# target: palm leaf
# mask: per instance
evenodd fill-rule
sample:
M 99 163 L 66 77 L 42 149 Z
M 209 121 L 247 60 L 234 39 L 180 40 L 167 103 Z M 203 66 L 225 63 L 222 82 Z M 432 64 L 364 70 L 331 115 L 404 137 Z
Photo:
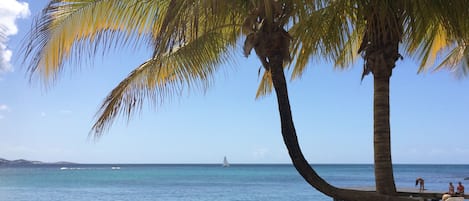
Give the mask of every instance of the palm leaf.
M 2 25 L 0 25 L 0 45 L 2 45 L 6 43 L 7 41 L 7 36 L 6 31 L 7 31 L 5 27 Z M 0 73 L 2 73 L 2 72 L 6 66 L 3 66 L 4 64 L 3 58 L 0 58 Z M 4 54 L 3 53 L 3 49 L 6 47 L 0 47 L 0 53 Z M 0 56 L 2 56 L 1 54 Z M 5 65 L 7 65 L 6 63 Z
M 213 76 L 220 65 L 234 62 L 234 51 L 232 50 L 236 39 L 222 32 L 217 32 L 213 32 L 204 34 L 195 40 L 169 53 L 145 62 L 137 68 L 125 79 L 108 95 L 97 114 L 97 120 L 93 127 L 91 132 L 95 137 L 99 137 L 112 123 L 119 114 L 125 116 L 129 119 L 134 115 L 134 113 L 142 108 L 146 99 L 150 100 L 150 103 L 155 107 L 174 96 L 182 95 L 184 91 L 188 91 L 192 88 L 203 90 L 210 86 L 213 80 Z
M 242 9 L 246 6 L 244 2 L 230 1 L 221 3 L 216 1 L 199 1 L 193 0 L 181 1 L 173 0 L 169 3 L 167 12 L 161 18 L 160 28 L 153 32 L 152 37 L 154 52 L 153 57 L 157 57 L 171 51 L 176 48 L 189 42 L 196 39 L 199 35 L 211 30 L 215 27 L 226 26 L 231 26 L 231 29 L 225 29 L 223 30 L 229 32 L 237 37 L 239 36 L 239 28 L 244 20 L 242 16 L 246 16 L 248 11 Z
M 29 63 L 29 70 L 32 75 L 37 71 L 46 81 L 50 78 L 55 79 L 58 73 L 62 71 L 64 64 L 71 59 L 74 59 L 76 63 L 85 59 L 89 59 L 88 55 L 95 55 L 99 45 L 102 45 L 102 52 L 107 51 L 118 44 L 124 45 L 128 45 L 130 41 L 136 43 L 157 27 L 158 18 L 159 14 L 167 1 L 144 1 L 134 0 L 122 1 L 100 0 L 85 0 L 63 1 L 56 0 L 51 2 L 43 11 L 42 15 L 35 20 L 34 28 L 29 35 L 29 41 L 24 48 L 25 60 L 24 62 Z
M 259 99 L 271 93 L 273 89 L 273 86 L 272 79 L 270 71 L 264 71 L 258 88 L 256 94 L 256 99 Z
M 7 36 L 6 32 L 6 28 L 2 25 L 0 25 L 0 41 L 3 42 L 6 40 Z
M 299 78 L 314 55 L 320 60 L 329 61 L 335 61 L 339 56 L 343 54 L 343 49 L 347 40 L 350 36 L 350 22 L 346 18 L 351 16 L 349 13 L 350 5 L 334 1 L 324 5 L 316 5 L 321 7 L 317 8 L 313 8 L 305 15 L 300 15 L 299 23 L 294 24 L 290 31 L 292 38 L 294 38 L 292 50 L 294 61 L 294 66 L 292 74 L 292 79 Z
M 463 77 L 468 75 L 469 73 L 469 49 L 463 44 L 461 45 L 457 45 L 450 51 L 449 51 L 439 65 L 434 68 L 434 71 L 440 70 L 445 68 L 450 70 L 452 72 L 458 77 Z
M 405 29 L 406 36 L 405 41 L 406 49 L 409 55 L 421 63 L 418 72 L 423 72 L 433 68 L 433 70 L 439 70 L 444 68 L 448 68 L 458 76 L 466 74 L 468 66 L 464 55 L 467 55 L 465 49 L 466 44 L 465 40 L 469 39 L 466 33 L 469 29 L 467 22 L 469 15 L 469 11 L 466 5 L 469 1 L 456 1 L 449 4 L 442 1 L 436 1 L 431 4 L 419 4 L 424 1 L 406 1 L 406 8 L 408 16 L 406 20 L 407 25 Z

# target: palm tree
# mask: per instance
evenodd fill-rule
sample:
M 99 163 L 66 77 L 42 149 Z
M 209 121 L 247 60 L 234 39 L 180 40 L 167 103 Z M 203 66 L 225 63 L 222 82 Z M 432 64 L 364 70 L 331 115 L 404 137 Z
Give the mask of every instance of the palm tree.
M 468 14 L 467 8 L 463 6 L 467 1 L 450 2 L 444 1 L 435 1 L 431 3 L 418 1 L 358 1 L 325 1 L 315 5 L 314 10 L 307 18 L 298 20 L 289 31 L 294 41 L 293 52 L 299 52 L 293 72 L 292 78 L 300 77 L 311 56 L 315 55 L 335 61 L 338 67 L 345 68 L 357 58 L 357 53 L 362 53 L 365 63 L 362 78 L 371 72 L 374 77 L 374 156 L 376 187 L 377 192 L 390 195 L 396 195 L 396 189 L 393 174 L 390 145 L 389 98 L 389 82 L 396 60 L 403 57 L 399 54 L 399 44 L 404 43 L 406 53 L 420 61 L 419 73 L 431 68 L 438 53 L 447 55 L 435 69 L 448 68 L 459 76 L 468 73 L 468 65 L 466 45 L 468 24 L 464 22 Z M 267 71 L 263 77 L 262 83 L 257 94 L 259 98 L 272 90 L 271 73 Z
M 398 51 L 403 51 L 421 62 L 419 72 L 431 69 L 438 54 L 447 56 L 434 69 L 447 68 L 462 75 L 466 73 L 468 69 L 467 56 L 469 55 L 466 49 L 468 24 L 466 20 L 468 16 L 467 1 L 431 1 L 381 0 L 379 1 L 358 0 L 354 1 L 325 1 L 308 19 L 300 20 L 294 26 L 291 31 L 293 38 L 299 40 L 293 49 L 304 54 L 299 55 L 292 77 L 300 76 L 304 68 L 303 63 L 307 62 L 311 55 L 318 55 L 327 57 L 336 62 L 336 67 L 346 67 L 357 58 L 357 53 L 361 53 L 365 61 L 362 78 L 369 73 L 373 74 L 374 84 L 374 156 L 376 191 L 381 194 L 396 195 L 396 189 L 393 174 L 391 155 L 391 146 L 389 102 L 389 92 L 390 78 L 396 61 L 403 56 Z M 404 44 L 404 48 L 400 48 L 400 43 Z
M 378 193 L 357 191 L 337 188 L 329 184 L 314 171 L 304 157 L 298 143 L 291 113 L 285 76 L 284 67 L 294 58 L 295 64 L 294 75 L 300 75 L 310 56 L 319 52 L 325 55 L 337 52 L 338 48 L 353 49 L 361 38 L 360 34 L 365 28 L 365 20 L 355 18 L 355 10 L 366 11 L 360 6 L 367 5 L 367 1 L 352 3 L 332 1 L 305 2 L 298 0 L 285 1 L 269 0 L 220 2 L 205 0 L 171 0 L 147 1 L 133 0 L 123 1 L 101 0 L 53 0 L 44 10 L 42 15 L 36 22 L 24 50 L 25 56 L 31 74 L 39 74 L 45 83 L 55 80 L 70 58 L 80 59 L 85 52 L 96 53 L 96 48 L 101 46 L 104 52 L 116 45 L 150 44 L 153 49 L 153 55 L 134 70 L 109 94 L 97 114 L 97 120 L 90 132 L 97 137 L 101 136 L 119 114 L 131 118 L 135 111 L 141 108 L 145 100 L 150 100 L 154 104 L 160 104 L 170 96 L 179 94 L 183 91 L 194 87 L 204 89 L 211 85 L 214 74 L 222 64 L 231 62 L 236 50 L 237 41 L 246 35 L 243 51 L 247 56 L 253 48 L 265 69 L 264 79 L 260 88 L 260 94 L 273 87 L 277 95 L 283 138 L 295 167 L 308 183 L 325 194 L 338 199 L 347 200 L 409 200 L 378 189 Z M 314 18 L 334 21 L 324 31 L 316 28 L 323 26 L 325 21 L 316 20 Z M 369 49 L 364 49 L 366 61 L 373 56 Z M 333 54 L 332 58 L 346 58 L 351 55 Z M 349 31 L 350 25 L 355 25 L 353 31 Z M 285 29 L 291 25 L 290 33 Z M 299 32 L 300 27 L 308 31 Z M 376 152 L 383 151 L 379 146 Z M 340 16 L 336 18 L 326 18 L 332 16 Z M 389 145 L 389 141 L 380 144 Z M 336 31 L 329 34 L 328 30 Z M 291 44 L 294 48 L 290 52 Z M 386 174 L 390 171 L 381 171 Z

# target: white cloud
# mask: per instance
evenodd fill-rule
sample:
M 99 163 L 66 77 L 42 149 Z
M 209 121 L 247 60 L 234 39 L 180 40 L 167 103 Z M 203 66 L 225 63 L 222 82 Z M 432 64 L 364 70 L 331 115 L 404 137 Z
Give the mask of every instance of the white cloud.
M 71 114 L 73 112 L 70 110 L 62 109 L 64 110 L 60 110 L 59 113 L 63 115 Z
M 252 154 L 253 154 L 254 158 L 258 159 L 262 159 L 266 157 L 266 156 L 269 152 L 269 150 L 265 148 L 260 148 L 256 150 L 254 150 Z
M 10 111 L 9 107 L 8 106 L 4 104 L 0 104 L 0 112 L 1 112 L 8 111 L 6 112 Z M 5 119 L 5 116 L 2 114 L 0 114 L 0 120 Z
M 16 0 L 0 0 L 0 26 L 6 38 L 0 38 L 0 74 L 2 73 L 14 71 L 10 62 L 13 53 L 7 46 L 8 36 L 14 35 L 18 33 L 18 28 L 16 24 L 16 19 L 29 17 L 30 13 L 29 6 L 26 2 L 20 2 Z
M 4 104 L 0 104 L 0 111 L 8 111 L 9 109 L 9 107 L 8 106 Z

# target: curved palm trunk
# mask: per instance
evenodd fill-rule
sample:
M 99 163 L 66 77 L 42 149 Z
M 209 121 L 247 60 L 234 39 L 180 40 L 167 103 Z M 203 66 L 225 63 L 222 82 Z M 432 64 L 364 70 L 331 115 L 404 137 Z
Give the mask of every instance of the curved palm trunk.
M 375 179 L 377 192 L 383 194 L 392 195 L 396 194 L 396 189 L 394 181 L 391 153 L 390 124 L 389 83 L 390 79 L 390 75 L 385 74 L 381 75 L 375 73 L 374 76 L 374 147 Z
M 294 166 L 302 177 L 312 186 L 319 191 L 327 195 L 336 199 L 350 201 L 374 201 L 378 200 L 387 201 L 408 201 L 413 199 L 404 197 L 400 197 L 381 194 L 374 192 L 361 191 L 337 188 L 328 183 L 318 175 L 305 159 L 298 142 L 297 136 L 292 117 L 288 94 L 286 81 L 283 69 L 283 57 L 278 55 L 277 56 L 269 57 L 268 63 L 264 63 L 266 69 L 270 69 L 272 77 L 272 80 L 277 97 L 281 123 L 281 129 L 284 142 L 288 150 L 289 154 Z

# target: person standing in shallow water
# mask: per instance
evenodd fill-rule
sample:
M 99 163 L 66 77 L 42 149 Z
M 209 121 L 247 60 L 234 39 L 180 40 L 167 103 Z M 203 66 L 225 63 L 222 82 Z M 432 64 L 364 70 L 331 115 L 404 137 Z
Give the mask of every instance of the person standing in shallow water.
M 419 192 L 421 192 L 425 190 L 424 187 L 424 179 L 420 177 L 419 176 L 416 180 L 415 186 L 419 185 Z

